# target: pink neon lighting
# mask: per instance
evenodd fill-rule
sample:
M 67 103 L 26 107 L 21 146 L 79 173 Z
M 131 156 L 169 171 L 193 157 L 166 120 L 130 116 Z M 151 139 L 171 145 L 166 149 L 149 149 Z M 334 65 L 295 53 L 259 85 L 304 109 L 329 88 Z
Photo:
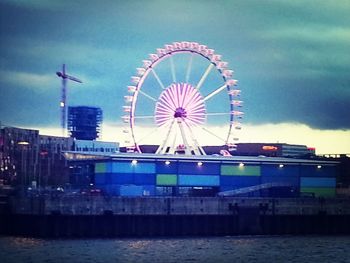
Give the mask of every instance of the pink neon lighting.
M 142 66 L 136 69 L 136 73 L 131 79 L 132 84 L 128 88 L 129 96 L 124 96 L 125 103 L 130 103 L 131 108 L 124 108 L 124 113 L 131 113 L 127 116 L 123 116 L 123 121 L 129 124 L 131 131 L 131 137 L 135 143 L 135 147 L 138 152 L 141 152 L 136 142 L 135 131 L 135 112 L 138 96 L 141 91 L 144 81 L 152 70 L 165 59 L 180 53 L 185 53 L 196 54 L 204 57 L 212 63 L 222 76 L 224 81 L 227 86 L 230 103 L 230 124 L 227 139 L 231 136 L 231 131 L 234 127 L 231 123 L 242 118 L 243 113 L 234 109 L 242 107 L 242 101 L 235 101 L 234 97 L 239 97 L 241 92 L 233 87 L 237 85 L 237 80 L 232 79 L 233 71 L 228 69 L 228 63 L 221 60 L 221 55 L 216 54 L 214 50 L 195 42 L 182 41 L 164 45 L 163 47 L 156 49 L 155 53 L 150 54 L 146 60 L 142 60 Z M 175 89 L 175 93 L 169 91 L 163 92 L 171 87 L 171 85 L 161 93 L 162 100 L 158 96 L 155 112 L 155 121 L 158 126 L 167 125 L 172 126 L 175 120 L 180 121 L 186 126 L 204 123 L 207 115 L 203 99 L 197 90 L 193 88 L 197 94 L 193 94 L 192 88 L 185 88 L 185 84 L 172 84 L 175 85 L 182 85 L 182 88 Z M 150 99 L 156 100 L 156 97 Z
M 189 84 L 185 83 L 175 83 L 170 86 L 162 92 L 156 105 L 155 114 L 155 120 L 157 125 L 160 126 L 171 124 L 174 118 L 180 118 L 186 123 L 191 126 L 199 125 L 204 123 L 206 115 L 206 111 L 205 106 L 203 99 L 198 90 L 193 87 Z

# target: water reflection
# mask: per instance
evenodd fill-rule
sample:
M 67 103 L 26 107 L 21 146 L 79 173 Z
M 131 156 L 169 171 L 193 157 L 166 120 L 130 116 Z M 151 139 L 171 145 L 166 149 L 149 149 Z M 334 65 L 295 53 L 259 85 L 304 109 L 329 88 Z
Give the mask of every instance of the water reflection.
M 17 237 L 0 237 L 0 263 L 15 262 L 92 262 L 96 263 L 111 262 L 150 262 L 154 263 L 171 262 L 276 262 L 305 262 L 309 263 L 330 262 L 349 262 L 350 254 L 350 237 L 322 237 L 318 236 L 312 237 L 266 237 L 247 236 L 243 237 L 172 238 L 118 239 L 41 239 Z
M 39 246 L 44 244 L 44 240 L 35 238 L 19 237 L 15 237 L 11 239 L 11 244 L 16 247 L 21 248 L 31 248 Z
M 150 245 L 151 241 L 149 240 L 142 240 L 140 241 L 131 241 L 129 245 L 130 248 L 135 249 L 145 249 Z

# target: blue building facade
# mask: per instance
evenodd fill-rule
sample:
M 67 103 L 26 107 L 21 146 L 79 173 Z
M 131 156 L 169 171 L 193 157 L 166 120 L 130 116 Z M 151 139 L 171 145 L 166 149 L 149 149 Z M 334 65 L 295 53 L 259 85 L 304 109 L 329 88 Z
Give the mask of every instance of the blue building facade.
M 95 187 L 102 189 L 106 194 L 125 196 L 165 196 L 169 195 L 176 196 L 196 196 L 217 195 L 218 193 L 241 189 L 247 189 L 239 195 L 250 196 L 263 196 L 290 197 L 301 196 L 330 197 L 335 196 L 337 162 L 305 159 L 250 157 L 185 156 L 181 155 L 164 156 L 149 154 L 116 154 L 83 161 L 94 164 L 94 175 L 93 182 Z M 71 152 L 71 160 L 78 160 Z

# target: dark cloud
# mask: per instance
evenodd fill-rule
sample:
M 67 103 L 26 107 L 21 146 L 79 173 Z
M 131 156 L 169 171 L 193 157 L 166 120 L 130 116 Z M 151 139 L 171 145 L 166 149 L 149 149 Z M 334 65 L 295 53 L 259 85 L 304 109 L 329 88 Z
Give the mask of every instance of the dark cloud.
M 100 105 L 104 111 L 105 120 L 119 122 L 123 100 L 130 77 L 145 58 L 157 48 L 172 41 L 185 40 L 201 42 L 217 50 L 235 71 L 242 90 L 242 97 L 245 102 L 246 123 L 280 123 L 284 122 L 301 123 L 320 129 L 350 129 L 347 114 L 350 110 L 350 51 L 350 5 L 348 1 L 253 1 L 105 1 L 60 1 L 56 3 L 49 1 L 3 1 L 0 5 L 0 120 L 8 124 L 25 125 L 59 124 L 59 104 L 60 81 L 53 76 L 62 63 L 67 63 L 69 71 L 85 80 L 82 86 L 71 85 L 69 99 L 72 104 Z

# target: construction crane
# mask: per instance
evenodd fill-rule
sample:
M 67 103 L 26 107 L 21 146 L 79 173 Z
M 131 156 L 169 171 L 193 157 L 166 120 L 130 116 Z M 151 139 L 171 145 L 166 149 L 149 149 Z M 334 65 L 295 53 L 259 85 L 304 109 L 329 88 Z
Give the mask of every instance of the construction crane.
M 66 124 L 67 104 L 66 106 L 67 94 L 67 80 L 71 80 L 80 83 L 82 83 L 82 81 L 77 78 L 74 77 L 67 74 L 66 73 L 65 63 L 62 66 L 62 72 L 56 72 L 56 75 L 61 78 L 62 78 L 62 88 L 60 105 L 61 113 L 61 120 L 62 136 L 65 136 Z

